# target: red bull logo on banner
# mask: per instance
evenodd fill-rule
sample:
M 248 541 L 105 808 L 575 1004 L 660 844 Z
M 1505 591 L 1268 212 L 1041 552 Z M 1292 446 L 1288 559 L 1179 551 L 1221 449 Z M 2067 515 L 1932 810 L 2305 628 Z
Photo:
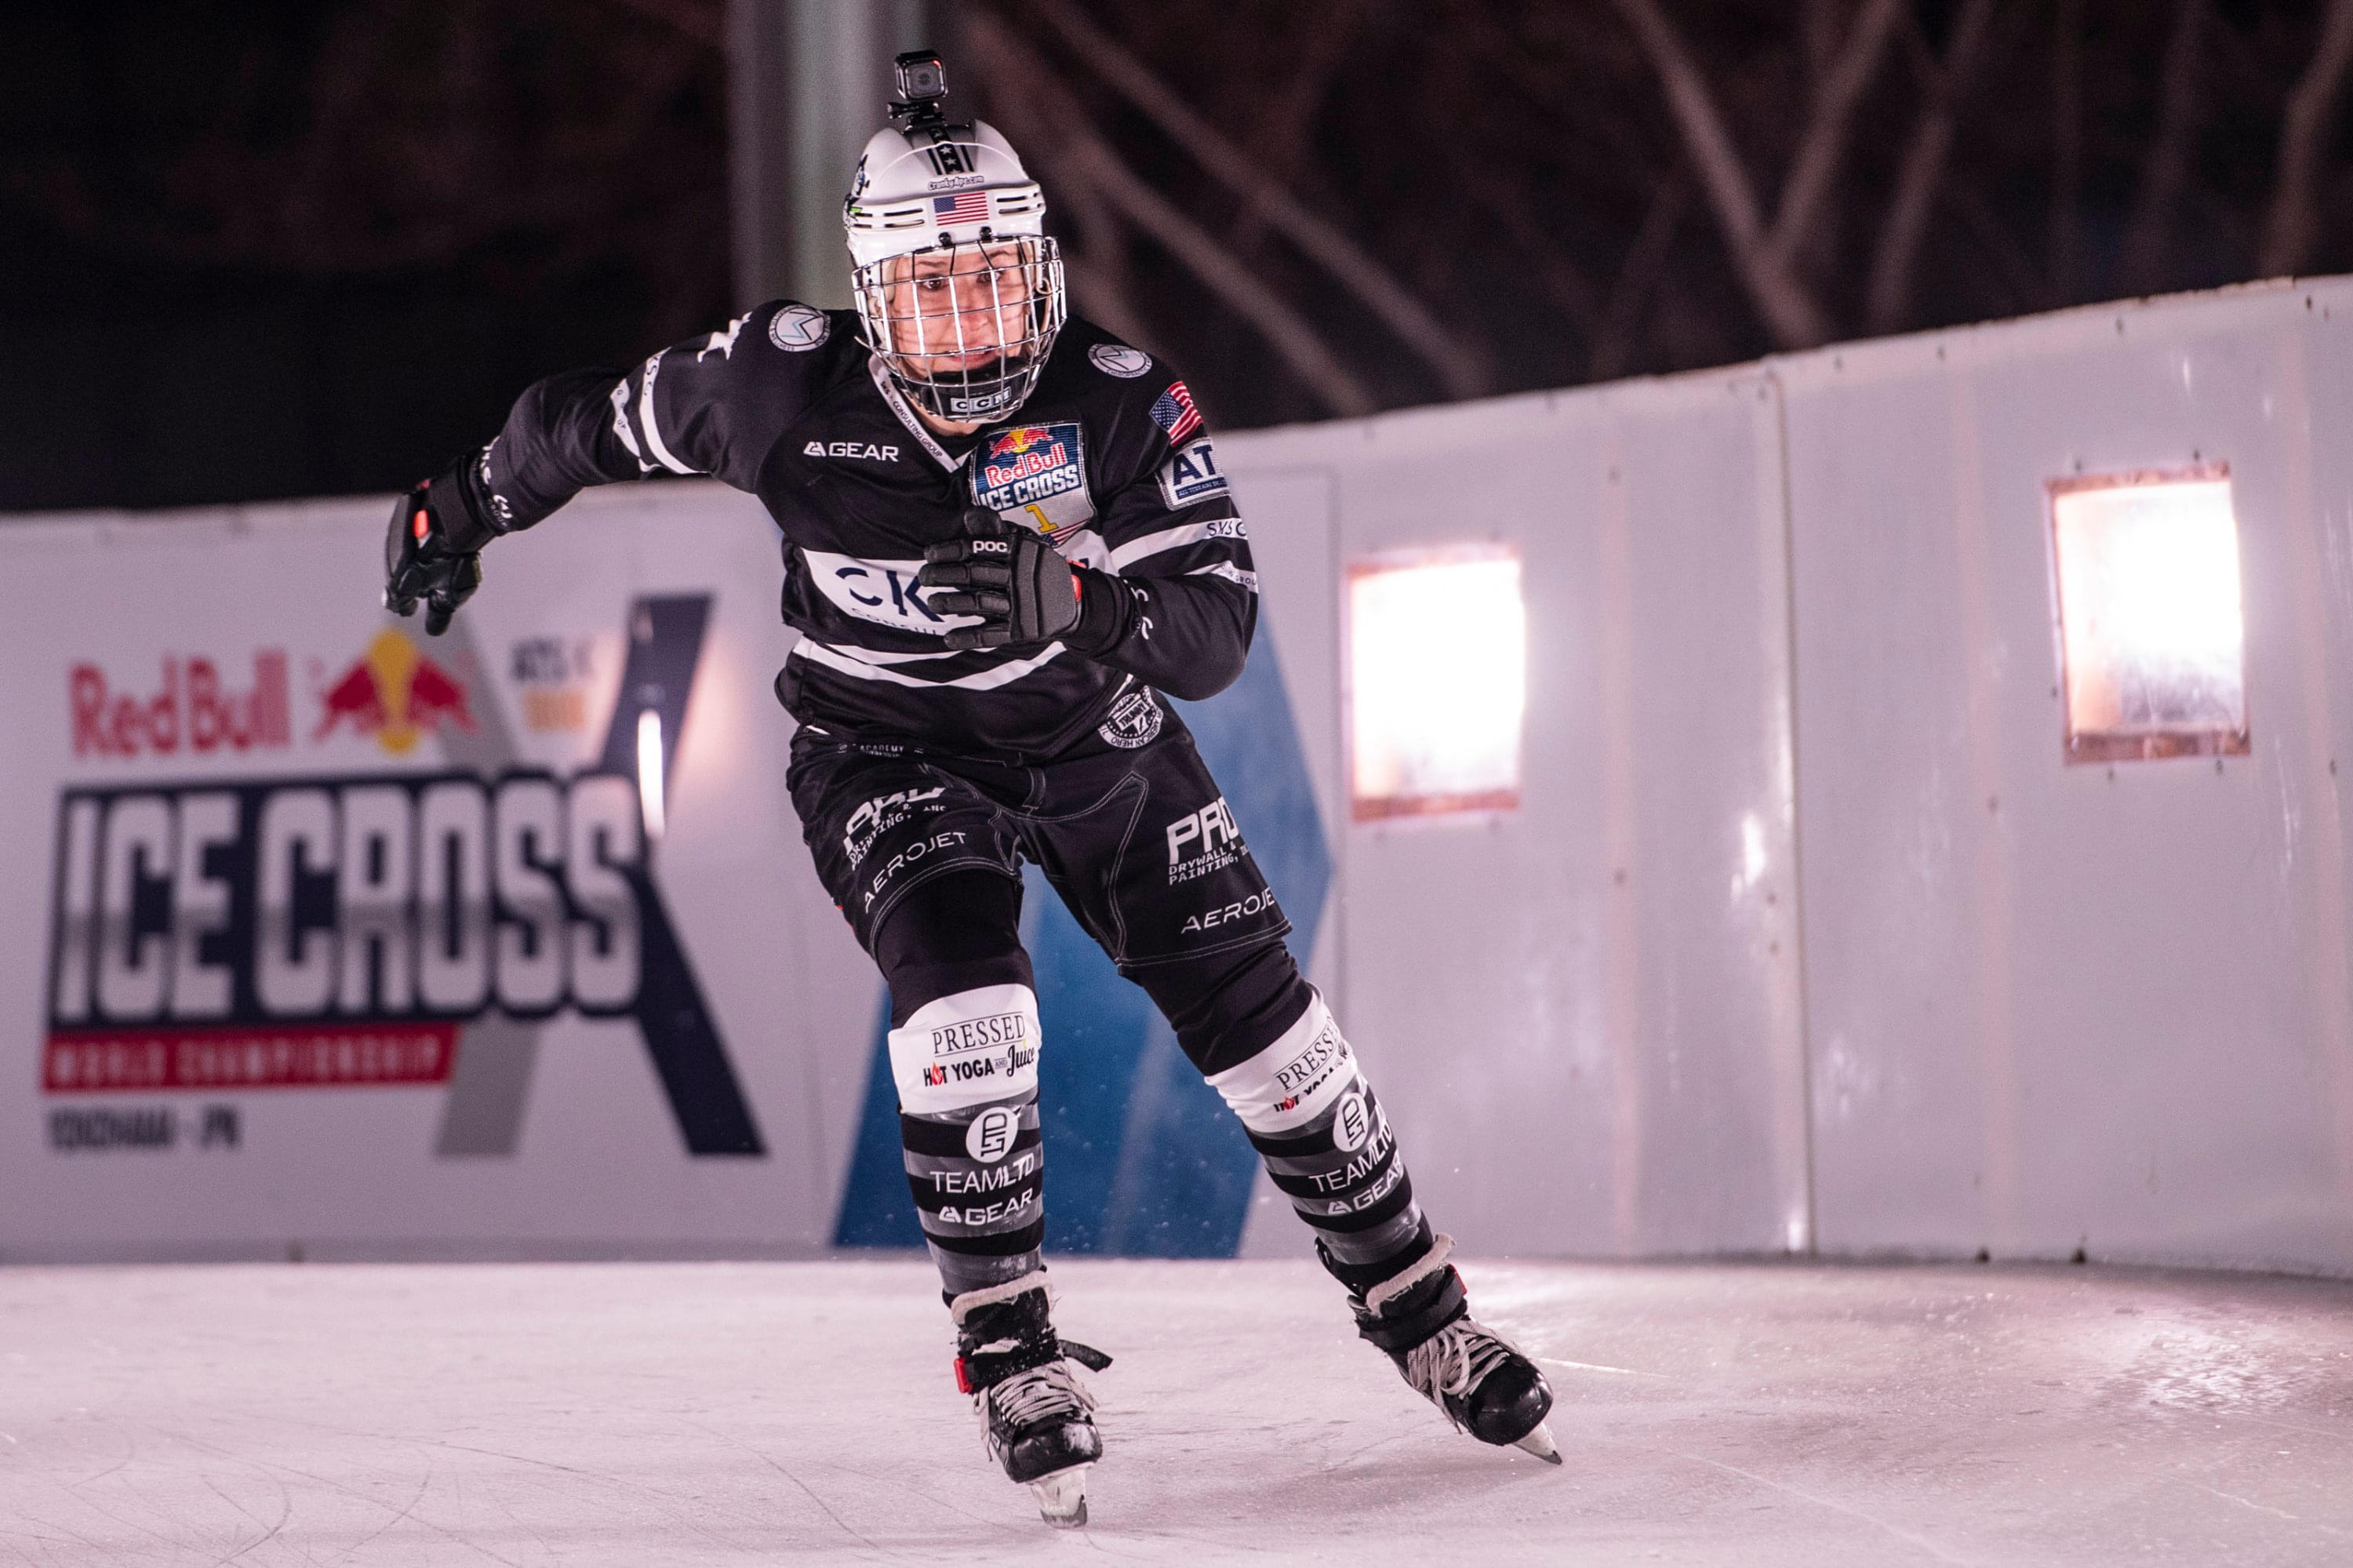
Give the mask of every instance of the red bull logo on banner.
M 106 671 L 94 662 L 76 662 L 68 673 L 73 754 L 125 758 L 286 747 L 290 742 L 287 656 L 282 649 L 269 648 L 254 653 L 250 684 L 231 686 L 211 657 L 166 654 L 162 658 L 158 687 L 151 694 L 121 691 L 112 684 Z
M 420 737 L 447 725 L 469 733 L 478 728 L 464 684 L 417 648 L 412 640 L 397 630 L 386 629 L 372 641 L 364 653 L 322 695 L 322 712 L 312 739 L 323 739 L 346 722 L 354 734 L 373 736 L 385 752 L 397 756 L 412 750 Z

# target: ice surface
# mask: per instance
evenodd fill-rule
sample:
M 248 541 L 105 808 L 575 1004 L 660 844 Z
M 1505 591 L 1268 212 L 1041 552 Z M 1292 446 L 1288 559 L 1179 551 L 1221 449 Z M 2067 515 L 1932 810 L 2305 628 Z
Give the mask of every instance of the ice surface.
M 0 1564 L 1004 1563 L 2338 1563 L 2353 1562 L 2353 1285 L 2084 1269 L 1465 1264 L 1481 1314 L 1547 1361 L 1565 1468 L 1457 1436 L 1351 1333 L 1337 1291 L 1307 1264 L 1072 1261 L 1058 1266 L 1065 1331 L 1119 1358 L 1094 1378 L 1108 1452 L 1092 1475 L 1090 1529 L 1056 1533 L 986 1461 L 967 1404 L 953 1392 L 944 1311 L 927 1265 L 900 1260 L 797 1264 L 231 1266 L 0 1269 Z

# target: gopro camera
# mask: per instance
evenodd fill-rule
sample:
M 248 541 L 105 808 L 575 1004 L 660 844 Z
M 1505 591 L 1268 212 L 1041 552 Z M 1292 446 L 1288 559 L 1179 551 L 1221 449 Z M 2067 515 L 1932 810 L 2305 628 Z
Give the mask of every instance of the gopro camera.
M 899 54 L 893 61 L 898 100 L 890 106 L 893 116 L 916 123 L 935 122 L 944 118 L 940 104 L 947 91 L 944 61 L 936 51 L 920 50 Z

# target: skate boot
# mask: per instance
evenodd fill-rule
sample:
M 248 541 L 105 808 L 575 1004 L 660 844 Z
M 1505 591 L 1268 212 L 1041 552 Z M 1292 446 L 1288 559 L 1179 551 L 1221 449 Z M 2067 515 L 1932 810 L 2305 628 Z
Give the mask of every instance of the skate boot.
M 1013 1481 L 1032 1487 L 1046 1523 L 1071 1529 L 1086 1523 L 1086 1471 L 1102 1455 L 1101 1440 L 1091 1417 L 1096 1403 L 1069 1363 L 1073 1361 L 1095 1372 L 1109 1366 L 1110 1358 L 1085 1346 L 1060 1340 L 1050 1325 L 1050 1288 L 1041 1270 L 1009 1282 L 956 1297 L 949 1303 L 957 1330 L 956 1374 L 959 1390 L 971 1395 L 984 1426 L 987 1449 Z
M 1440 1234 L 1424 1257 L 1353 1301 L 1359 1335 L 1388 1353 L 1409 1385 L 1436 1404 L 1454 1426 L 1490 1445 L 1514 1446 L 1556 1466 L 1563 1462 L 1545 1421 L 1553 1402 L 1550 1388 L 1535 1364 L 1507 1340 L 1469 1316 L 1465 1287 L 1449 1261 L 1453 1240 Z

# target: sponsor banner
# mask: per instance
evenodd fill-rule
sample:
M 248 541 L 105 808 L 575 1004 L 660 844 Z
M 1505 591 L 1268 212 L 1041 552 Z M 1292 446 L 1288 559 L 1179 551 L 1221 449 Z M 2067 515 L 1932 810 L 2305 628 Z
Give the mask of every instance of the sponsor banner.
M 18 874 L 1 884 L 0 1059 L 0 1252 L 16 1258 L 380 1252 L 797 1248 L 825 1242 L 839 1183 L 803 1137 L 779 1150 L 769 1129 L 848 1125 L 880 985 L 817 883 L 779 779 L 791 726 L 765 691 L 791 641 L 775 617 L 773 527 L 754 503 L 709 483 L 681 483 L 649 500 L 625 487 L 586 496 L 547 527 L 494 547 L 490 585 L 439 639 L 379 608 L 384 500 L 148 518 L 118 538 L 103 520 L 31 519 L 0 534 L 23 611 L 0 630 L 11 678 L 0 683 L 0 828 Z
M 1218 469 L 1211 440 L 1204 435 L 1175 451 L 1162 465 L 1157 475 L 1163 501 L 1173 511 L 1207 500 L 1229 495 L 1229 486 L 1224 474 Z M 1233 531 L 1234 536 L 1243 536 L 1239 526 Z

